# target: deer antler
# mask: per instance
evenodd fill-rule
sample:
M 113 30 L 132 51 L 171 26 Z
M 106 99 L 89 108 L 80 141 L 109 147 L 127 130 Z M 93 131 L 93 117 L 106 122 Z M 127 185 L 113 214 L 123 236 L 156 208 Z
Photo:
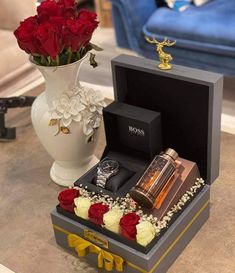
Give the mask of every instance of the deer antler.
M 146 35 L 145 38 L 145 39 L 148 43 L 153 44 L 157 44 L 158 42 L 156 39 L 147 37 Z
M 153 44 L 157 44 L 168 45 L 168 43 L 170 47 L 172 45 L 176 42 L 174 42 L 171 44 L 170 45 L 170 41 L 165 37 L 163 41 L 161 42 L 159 41 L 155 38 L 150 38 L 146 36 L 145 35 L 145 39 L 148 43 Z
M 170 42 L 170 40 L 166 38 L 164 40 L 164 45 L 169 46 L 169 47 L 174 45 L 176 42 L 177 41 Z

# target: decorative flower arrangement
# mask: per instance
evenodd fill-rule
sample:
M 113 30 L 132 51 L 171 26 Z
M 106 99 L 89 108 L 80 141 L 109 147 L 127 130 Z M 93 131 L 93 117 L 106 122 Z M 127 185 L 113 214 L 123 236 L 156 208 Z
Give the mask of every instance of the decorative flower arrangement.
M 85 87 L 79 87 L 77 86 L 72 89 L 66 92 L 57 100 L 53 100 L 53 106 L 50 110 L 51 115 L 51 119 L 49 123 L 50 126 L 58 125 L 58 132 L 55 134 L 57 135 L 61 132 L 65 134 L 70 134 L 69 126 L 73 121 L 78 122 L 83 122 L 83 133 L 87 136 L 89 136 L 88 140 L 90 140 L 94 133 L 96 129 L 100 126 L 102 119 L 102 109 L 107 105 L 104 101 L 104 97 L 100 91 Z
M 172 207 L 163 218 L 162 220 L 159 220 L 151 214 L 144 214 L 140 207 L 130 198 L 128 193 L 125 198 L 118 198 L 115 200 L 107 195 L 99 195 L 88 191 L 80 185 L 78 188 L 67 189 L 59 194 L 59 201 L 62 208 L 71 212 L 70 207 L 69 209 L 64 206 L 63 200 L 66 200 L 67 204 L 74 205 L 74 212 L 77 216 L 90 221 L 130 240 L 132 240 L 143 246 L 147 246 L 154 238 L 159 236 L 162 230 L 167 227 L 175 214 L 183 209 L 183 208 L 199 190 L 199 189 L 205 185 L 204 179 L 199 178 L 195 183 L 180 199 L 177 204 Z M 79 191 L 78 197 L 74 197 L 74 190 Z M 68 202 L 67 196 L 71 197 L 70 202 Z M 72 191 L 70 196 L 67 191 Z M 61 198 L 64 194 L 66 198 Z
M 20 48 L 32 56 L 35 63 L 44 66 L 57 66 L 72 63 L 83 58 L 87 52 L 93 49 L 100 51 L 102 49 L 90 42 L 94 30 L 98 27 L 97 14 L 93 12 L 83 9 L 78 11 L 78 6 L 76 0 L 44 0 L 37 8 L 37 15 L 25 19 L 15 31 L 14 33 Z M 94 59 L 95 55 L 91 53 L 90 62 L 93 67 L 98 66 Z
M 44 0 L 37 8 L 37 15 L 26 18 L 14 32 L 20 48 L 31 55 L 36 64 L 44 66 L 58 66 L 73 63 L 83 58 L 90 49 L 103 50 L 90 42 L 92 35 L 98 24 L 96 13 L 84 9 L 79 10 L 76 0 Z M 61 96 L 52 102 L 54 106 L 50 109 L 51 117 L 49 124 L 51 126 L 58 126 L 57 136 L 61 132 L 64 134 L 70 134 L 70 129 L 68 128 L 72 122 L 83 122 L 83 132 L 88 138 L 88 142 L 92 140 L 95 130 L 100 126 L 102 118 L 102 110 L 105 105 L 103 96 L 100 91 L 95 91 L 91 88 L 81 87 L 79 83 L 78 86 L 73 87 L 68 91 L 65 90 Z M 93 67 L 98 66 L 94 59 L 95 55 L 91 53 L 90 62 Z

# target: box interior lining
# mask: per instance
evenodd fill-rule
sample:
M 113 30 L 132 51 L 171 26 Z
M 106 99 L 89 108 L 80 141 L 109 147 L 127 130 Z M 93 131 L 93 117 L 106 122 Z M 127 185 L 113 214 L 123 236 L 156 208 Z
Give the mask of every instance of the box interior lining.
M 179 154 L 179 156 L 195 162 L 198 164 L 201 176 L 208 182 L 208 171 L 208 127 L 209 105 L 209 86 L 183 80 L 150 73 L 115 65 L 114 74 L 116 88 L 115 99 L 121 102 L 155 111 L 161 113 L 162 121 L 162 129 L 163 149 L 170 147 L 175 149 Z

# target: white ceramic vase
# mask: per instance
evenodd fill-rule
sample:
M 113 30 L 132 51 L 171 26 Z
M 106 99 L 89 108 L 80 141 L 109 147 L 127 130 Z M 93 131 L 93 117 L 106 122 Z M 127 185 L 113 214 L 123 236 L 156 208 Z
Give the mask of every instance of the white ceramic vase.
M 79 61 L 66 65 L 55 67 L 49 67 L 36 65 L 44 77 L 46 84 L 46 90 L 36 98 L 33 104 L 31 112 L 32 121 L 35 131 L 43 146 L 55 161 L 51 167 L 50 174 L 51 179 L 56 183 L 62 186 L 70 186 L 89 169 L 97 163 L 98 159 L 95 157 L 94 152 L 97 142 L 99 134 L 99 130 L 95 129 L 95 134 L 92 141 L 88 141 L 89 136 L 85 135 L 83 132 L 83 123 L 78 121 L 73 120 L 69 126 L 70 134 L 58 133 L 58 124 L 54 126 L 49 126 L 50 120 L 52 119 L 51 112 L 54 102 L 60 100 L 64 92 L 72 92 L 74 86 L 80 87 L 80 84 L 78 80 L 79 70 L 83 60 L 79 60 Z

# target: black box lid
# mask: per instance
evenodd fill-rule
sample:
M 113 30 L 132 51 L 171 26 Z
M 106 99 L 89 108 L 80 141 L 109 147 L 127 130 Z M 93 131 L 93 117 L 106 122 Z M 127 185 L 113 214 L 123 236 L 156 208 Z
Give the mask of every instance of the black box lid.
M 121 102 L 162 113 L 162 132 L 163 148 L 172 147 L 179 153 L 179 156 L 197 163 L 202 177 L 210 184 L 218 177 L 219 173 L 220 145 L 220 131 L 221 111 L 223 87 L 223 75 L 181 66 L 174 65 L 172 70 L 164 71 L 158 69 L 156 61 L 143 58 L 125 55 L 121 55 L 112 60 L 112 68 L 115 100 Z

